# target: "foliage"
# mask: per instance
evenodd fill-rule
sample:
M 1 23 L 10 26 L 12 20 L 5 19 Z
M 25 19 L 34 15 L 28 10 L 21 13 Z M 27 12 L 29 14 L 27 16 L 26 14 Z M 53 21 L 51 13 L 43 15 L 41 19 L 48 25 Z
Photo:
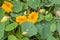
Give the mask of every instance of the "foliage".
M 60 40 L 60 0 L 0 0 L 0 40 Z

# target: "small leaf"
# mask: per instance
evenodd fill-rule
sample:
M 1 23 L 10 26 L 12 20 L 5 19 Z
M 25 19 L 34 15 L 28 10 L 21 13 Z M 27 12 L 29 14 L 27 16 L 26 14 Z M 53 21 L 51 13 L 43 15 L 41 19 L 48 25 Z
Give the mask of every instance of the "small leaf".
M 13 35 L 9 35 L 8 38 L 8 40 L 17 40 L 17 38 Z
M 16 36 L 17 37 L 20 39 L 24 37 L 21 33 L 17 33 Z
M 25 37 L 23 38 L 21 39 L 23 40 L 29 40 L 29 38 Z
M 6 26 L 5 31 L 10 31 L 14 29 L 18 26 L 18 23 L 14 22 L 15 23 L 12 23 Z
M 40 14 L 39 15 L 38 22 L 42 21 L 43 19 L 44 21 L 44 15 Z
M 52 32 L 56 31 L 56 24 L 54 23 L 50 25 L 50 31 Z
M 51 13 L 50 13 L 46 15 L 45 18 L 46 21 L 51 21 L 52 19 L 53 18 Z

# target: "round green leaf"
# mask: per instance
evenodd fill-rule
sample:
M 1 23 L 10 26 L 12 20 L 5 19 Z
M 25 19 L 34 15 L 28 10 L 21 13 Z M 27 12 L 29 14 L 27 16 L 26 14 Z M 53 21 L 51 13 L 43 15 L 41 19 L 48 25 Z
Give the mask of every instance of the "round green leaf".
M 52 35 L 52 34 L 49 29 L 48 24 L 47 22 L 42 22 L 44 23 L 37 23 L 35 24 L 37 28 L 39 35 L 41 35 L 41 38 L 44 40 L 49 36 Z
M 52 19 L 53 18 L 51 13 L 50 13 L 46 15 L 45 18 L 46 21 L 51 21 Z
M 35 26 L 36 25 L 31 24 L 33 23 L 28 22 L 24 22 L 22 25 L 22 34 L 23 32 L 27 32 L 28 33 L 24 36 L 26 36 L 30 37 L 37 34 L 37 30 Z

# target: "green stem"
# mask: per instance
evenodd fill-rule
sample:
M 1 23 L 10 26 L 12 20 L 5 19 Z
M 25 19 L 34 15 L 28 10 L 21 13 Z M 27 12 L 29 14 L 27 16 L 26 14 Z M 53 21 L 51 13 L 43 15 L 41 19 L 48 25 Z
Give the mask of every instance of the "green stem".
M 49 9 L 49 13 L 51 11 L 52 7 L 52 5 Z

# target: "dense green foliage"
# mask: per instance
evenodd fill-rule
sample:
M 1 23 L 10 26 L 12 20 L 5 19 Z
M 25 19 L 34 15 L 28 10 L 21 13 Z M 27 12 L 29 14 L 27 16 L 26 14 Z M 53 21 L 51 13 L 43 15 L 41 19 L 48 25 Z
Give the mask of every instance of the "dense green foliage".
M 8 16 L 10 17 L 6 20 L 8 21 L 2 22 L 0 22 L 0 40 L 60 40 L 60 0 L 0 0 L 0 20 L 5 16 L 7 15 Z M 29 13 L 33 12 L 33 11 L 37 12 L 39 17 L 36 23 L 34 24 L 30 22 L 23 22 L 20 26 L 20 24 L 16 22 L 16 17 L 19 16 L 26 15 L 27 17 Z M 8 12 L 10 13 L 5 12 L 1 7 L 3 5 L 4 1 L 8 1 L 8 2 L 12 3 L 13 7 L 12 8 L 13 12 Z

